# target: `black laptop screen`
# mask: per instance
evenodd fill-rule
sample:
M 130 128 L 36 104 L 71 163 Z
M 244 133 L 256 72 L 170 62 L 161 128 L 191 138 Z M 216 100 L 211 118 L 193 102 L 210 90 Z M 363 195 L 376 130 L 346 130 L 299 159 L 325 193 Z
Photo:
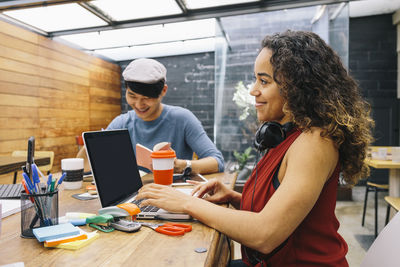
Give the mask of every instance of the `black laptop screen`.
M 136 160 L 128 130 L 113 130 L 111 131 L 87 132 L 84 135 L 85 144 L 95 180 L 102 207 L 105 207 L 118 204 L 120 201 L 124 200 L 142 187 L 141 179 L 137 167 Z

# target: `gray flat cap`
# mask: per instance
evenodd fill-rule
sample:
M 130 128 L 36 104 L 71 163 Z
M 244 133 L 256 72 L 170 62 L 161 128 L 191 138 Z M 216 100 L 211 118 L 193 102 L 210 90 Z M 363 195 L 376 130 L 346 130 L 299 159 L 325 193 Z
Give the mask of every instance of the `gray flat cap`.
M 159 62 L 155 60 L 146 58 L 140 58 L 142 59 L 137 59 L 131 62 L 126 68 L 123 72 L 123 77 L 125 81 L 134 82 L 138 82 L 148 84 L 153 84 L 163 79 L 166 82 L 166 68 Z

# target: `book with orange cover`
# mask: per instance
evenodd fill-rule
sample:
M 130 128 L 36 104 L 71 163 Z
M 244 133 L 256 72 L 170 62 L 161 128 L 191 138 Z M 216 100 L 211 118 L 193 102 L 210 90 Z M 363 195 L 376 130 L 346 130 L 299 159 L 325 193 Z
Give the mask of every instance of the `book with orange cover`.
M 167 142 L 162 142 L 155 145 L 152 150 L 140 144 L 136 144 L 136 155 L 137 165 L 146 168 L 150 170 L 152 170 L 152 163 L 151 154 L 153 151 L 166 150 L 170 150 L 171 148 L 171 143 Z
M 78 228 L 80 232 L 80 233 L 76 235 L 70 236 L 54 239 L 44 241 L 44 246 L 47 247 L 54 247 L 58 245 L 63 243 L 67 243 L 79 240 L 83 240 L 88 238 L 87 233 L 82 230 Z
M 74 241 L 66 243 L 62 243 L 54 247 L 57 248 L 72 250 L 77 250 L 91 243 L 95 240 L 100 236 L 98 232 L 97 234 L 97 231 L 92 231 L 94 232 L 87 232 L 87 237 L 86 239 Z

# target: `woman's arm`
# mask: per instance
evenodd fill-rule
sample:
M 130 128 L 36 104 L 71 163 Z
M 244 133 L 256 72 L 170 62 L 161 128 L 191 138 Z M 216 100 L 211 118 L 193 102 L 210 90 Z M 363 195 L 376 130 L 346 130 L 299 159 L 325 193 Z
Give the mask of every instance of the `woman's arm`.
M 292 145 L 286 154 L 278 177 L 282 177 L 280 186 L 260 213 L 230 209 L 215 205 L 203 199 L 186 196 L 168 187 L 154 189 L 149 187 L 142 188 L 138 198 L 148 198 L 141 205 L 154 205 L 171 211 L 187 213 L 206 224 L 222 232 L 238 242 L 263 253 L 268 253 L 281 244 L 298 226 L 305 218 L 316 202 L 327 179 L 331 176 L 336 166 L 338 158 L 338 152 L 332 141 L 319 137 L 319 131 L 302 133 Z

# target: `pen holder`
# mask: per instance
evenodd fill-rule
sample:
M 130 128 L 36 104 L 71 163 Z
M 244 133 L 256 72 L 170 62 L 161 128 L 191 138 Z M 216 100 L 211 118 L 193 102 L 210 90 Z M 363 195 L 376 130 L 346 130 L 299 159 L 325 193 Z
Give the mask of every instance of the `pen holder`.
M 24 191 L 21 192 L 21 237 L 28 238 L 33 238 L 35 237 L 31 229 L 47 226 L 54 225 L 58 224 L 58 190 L 54 190 L 53 192 L 50 192 L 38 194 L 28 194 Z

